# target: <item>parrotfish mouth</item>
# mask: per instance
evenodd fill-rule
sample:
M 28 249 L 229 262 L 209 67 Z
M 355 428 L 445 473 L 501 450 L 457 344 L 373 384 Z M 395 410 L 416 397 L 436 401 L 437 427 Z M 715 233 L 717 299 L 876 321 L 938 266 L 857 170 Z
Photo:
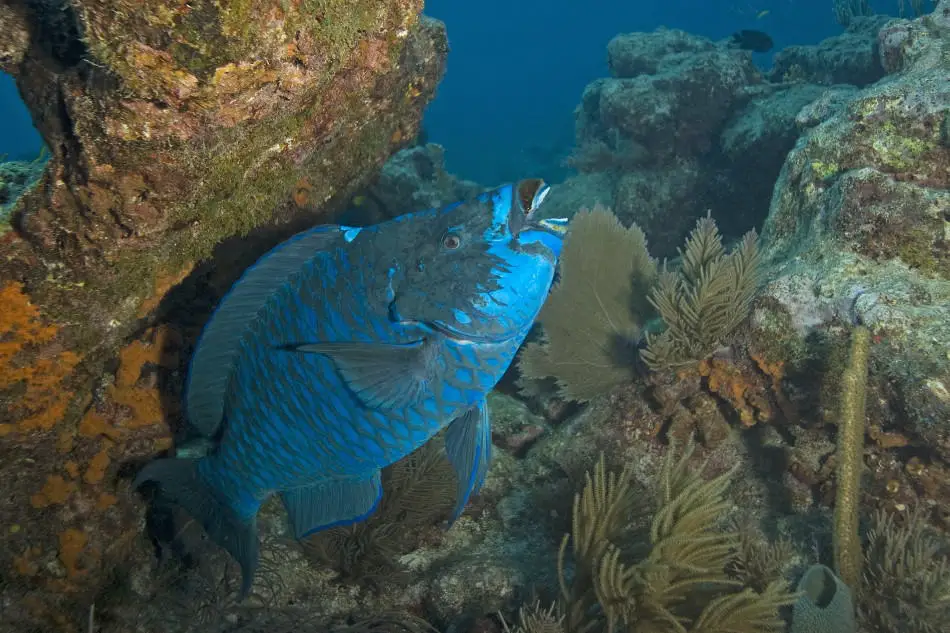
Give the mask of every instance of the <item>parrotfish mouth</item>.
M 537 218 L 537 210 L 550 192 L 551 188 L 540 178 L 523 179 L 514 185 L 514 198 L 509 219 L 509 225 L 512 235 L 517 236 L 525 229 L 541 230 L 556 236 L 563 238 L 567 231 L 568 220 L 564 218 L 555 218 L 541 219 Z

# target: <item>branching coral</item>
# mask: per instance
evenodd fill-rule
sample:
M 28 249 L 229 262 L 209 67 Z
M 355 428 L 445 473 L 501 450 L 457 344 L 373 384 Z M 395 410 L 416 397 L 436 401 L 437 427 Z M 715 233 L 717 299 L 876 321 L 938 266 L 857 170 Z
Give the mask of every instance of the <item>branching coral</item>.
M 681 250 L 682 268 L 676 272 L 665 269 L 660 273 L 649 299 L 664 321 L 666 329 L 658 336 L 648 336 L 648 345 L 641 355 L 652 369 L 692 363 L 707 357 L 747 317 L 760 282 L 761 270 L 757 234 L 753 231 L 747 233 L 736 250 L 726 253 L 714 221 L 708 216 L 699 221 L 687 240 L 685 249 Z
M 585 401 L 633 377 L 637 341 L 640 336 L 640 326 L 649 308 L 644 299 L 656 273 L 656 265 L 649 255 L 644 234 L 636 225 L 626 229 L 609 210 L 597 205 L 593 210 L 583 210 L 573 218 L 570 231 L 561 256 L 560 281 L 553 290 L 539 317 L 546 342 L 527 344 L 519 365 L 526 376 L 539 379 L 549 376 L 556 377 L 560 395 L 570 400 Z
M 616 631 L 638 631 L 664 633 L 754 633 L 779 630 L 784 626 L 777 610 L 795 600 L 782 580 L 772 579 L 760 593 L 728 577 L 726 570 L 734 555 L 738 535 L 718 528 L 729 505 L 724 495 L 731 481 L 731 472 L 706 480 L 688 465 L 692 452 L 691 448 L 676 458 L 670 450 L 660 473 L 656 512 L 650 525 L 648 553 L 638 558 L 625 543 L 638 501 L 631 483 L 633 474 L 628 466 L 622 473 L 607 473 L 603 457 L 588 476 L 584 490 L 575 497 L 572 534 L 565 536 L 558 556 L 561 591 L 560 617 L 539 608 L 521 612 L 517 633 L 612 633 Z M 569 581 L 567 557 L 568 544 L 572 545 L 573 574 Z

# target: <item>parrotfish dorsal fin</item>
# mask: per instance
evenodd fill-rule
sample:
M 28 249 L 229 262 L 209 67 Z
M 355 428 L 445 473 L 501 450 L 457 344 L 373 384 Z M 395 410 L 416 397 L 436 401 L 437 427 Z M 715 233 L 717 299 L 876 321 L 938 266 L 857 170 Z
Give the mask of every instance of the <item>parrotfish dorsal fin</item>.
M 342 378 L 365 406 L 375 409 L 394 409 L 403 408 L 419 401 L 425 396 L 431 382 L 437 378 L 434 364 L 435 344 L 425 339 L 405 344 L 392 344 L 349 342 L 302 344 L 289 348 L 300 352 L 324 354 L 334 362 Z
M 195 430 L 209 437 L 216 433 L 222 421 L 226 391 L 241 340 L 247 328 L 268 299 L 280 285 L 320 251 L 324 251 L 344 242 L 343 234 L 348 227 L 323 225 L 299 234 L 282 243 L 266 254 L 245 272 L 224 298 L 203 331 L 190 365 L 186 395 L 186 405 L 189 422 Z
M 483 399 L 479 404 L 468 410 L 449 424 L 444 438 L 446 454 L 455 471 L 457 480 L 457 501 L 449 524 L 453 523 L 461 514 L 471 495 L 479 490 L 484 481 L 490 464 L 491 454 L 491 433 L 487 402 Z

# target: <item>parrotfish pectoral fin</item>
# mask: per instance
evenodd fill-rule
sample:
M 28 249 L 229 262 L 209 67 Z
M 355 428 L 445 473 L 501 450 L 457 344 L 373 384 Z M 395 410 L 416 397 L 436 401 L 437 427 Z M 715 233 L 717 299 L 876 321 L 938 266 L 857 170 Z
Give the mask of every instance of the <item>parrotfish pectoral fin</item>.
M 201 524 L 211 539 L 230 553 L 239 564 L 242 572 L 241 601 L 249 594 L 258 564 L 259 543 L 255 516 L 246 520 L 237 515 L 230 507 L 223 502 L 199 475 L 197 469 L 199 459 L 180 459 L 171 458 L 156 460 L 146 465 L 135 478 L 132 485 L 133 490 L 150 481 L 158 484 L 162 496 L 181 506 L 189 515 Z
M 447 456 L 455 471 L 457 479 L 457 502 L 449 523 L 451 525 L 461 514 L 471 495 L 477 492 L 483 483 L 490 464 L 491 454 L 491 430 L 487 403 L 483 400 L 450 423 L 445 433 L 445 447 Z
M 281 495 L 297 540 L 301 539 L 312 533 L 329 528 L 358 522 L 368 517 L 378 506 L 382 493 L 380 471 L 376 470 L 369 478 L 360 480 L 329 480 L 307 486 L 283 491 Z
M 220 303 L 201 336 L 190 366 L 185 400 L 190 425 L 199 432 L 210 437 L 216 433 L 222 421 L 225 395 L 242 337 L 268 299 L 288 277 L 300 270 L 305 263 L 321 252 L 342 244 L 345 227 L 325 225 L 301 233 L 284 242 L 266 254 L 243 274 Z
M 303 344 L 290 348 L 299 352 L 323 354 L 333 360 L 342 378 L 362 402 L 369 408 L 393 409 L 405 407 L 420 401 L 425 395 L 433 374 L 431 345 L 422 339 L 408 344 L 380 344 L 351 342 Z

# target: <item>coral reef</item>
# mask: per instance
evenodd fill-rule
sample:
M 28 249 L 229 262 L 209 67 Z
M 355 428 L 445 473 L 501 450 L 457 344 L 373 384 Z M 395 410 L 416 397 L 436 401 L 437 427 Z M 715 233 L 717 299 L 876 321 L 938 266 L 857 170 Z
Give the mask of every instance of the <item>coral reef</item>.
M 0 156 L 0 234 L 5 233 L 9 228 L 9 217 L 17 200 L 38 180 L 44 169 L 47 156 L 44 150 L 34 161 L 15 161 L 3 162 Z
M 349 217 L 343 218 L 346 222 L 358 224 L 378 222 L 407 212 L 437 207 L 473 196 L 487 188 L 473 182 L 459 179 L 445 171 L 444 149 L 436 144 L 429 143 L 400 151 L 385 163 L 376 180 L 357 196 L 361 200 Z
M 850 546 L 863 545 L 862 573 L 850 588 L 863 632 L 943 631 L 948 618 L 950 495 L 950 329 L 947 244 L 950 102 L 946 80 L 950 4 L 918 20 L 854 21 L 848 34 L 817 47 L 829 69 L 808 66 L 815 49 L 770 78 L 757 75 L 746 53 L 676 31 L 621 35 L 610 46 L 612 77 L 591 84 L 577 113 L 576 175 L 552 191 L 543 213 L 566 216 L 599 204 L 616 210 L 578 213 L 567 245 L 561 286 L 540 320 L 547 331 L 563 307 L 562 332 L 588 370 L 603 365 L 605 347 L 569 337 L 571 325 L 594 323 L 597 338 L 622 332 L 624 340 L 658 330 L 640 273 L 651 271 L 644 232 L 656 254 L 673 256 L 695 222 L 711 210 L 725 237 L 697 232 L 698 253 L 670 267 L 685 292 L 683 277 L 716 252 L 721 272 L 749 245 L 740 236 L 762 220 L 761 267 L 768 281 L 756 295 L 732 293 L 743 309 L 717 319 L 730 333 L 705 336 L 688 363 L 634 377 L 633 368 L 609 366 L 604 380 L 535 381 L 528 404 L 513 397 L 510 381 L 490 397 L 495 458 L 483 488 L 450 531 L 437 527 L 454 489 L 438 452 L 415 455 L 387 471 L 387 504 L 366 523 L 325 533 L 302 545 L 291 540 L 280 504 L 268 503 L 259 517 L 266 552 L 255 592 L 246 603 L 235 602 L 235 567 L 206 544 L 181 515 L 161 506 L 145 516 L 125 483 L 143 456 L 170 448 L 184 421 L 178 404 L 191 350 L 209 311 L 240 270 L 288 232 L 324 217 L 368 223 L 480 190 L 445 173 L 441 147 L 417 144 L 394 157 L 374 179 L 368 173 L 391 148 L 416 143 L 417 108 L 429 97 L 444 54 L 440 28 L 425 19 L 401 37 L 393 25 L 416 6 L 407 2 L 354 3 L 354 9 L 389 6 L 392 12 L 341 14 L 333 1 L 309 2 L 327 24 L 286 50 L 268 40 L 251 52 L 229 48 L 185 53 L 200 37 L 137 46 L 136 29 L 149 27 L 157 1 L 131 17 L 68 13 L 42 28 L 67 34 L 69 21 L 90 20 L 93 42 L 119 41 L 122 60 L 110 48 L 74 49 L 75 38 L 59 38 L 48 54 L 67 61 L 53 97 L 71 113 L 88 93 L 68 91 L 83 77 L 94 91 L 111 87 L 95 64 L 110 67 L 132 97 L 128 123 L 164 113 L 154 138 L 120 139 L 143 128 L 119 129 L 102 147 L 117 175 L 105 181 L 100 162 L 91 162 L 88 181 L 78 183 L 72 140 L 54 146 L 53 168 L 67 176 L 61 189 L 50 174 L 17 208 L 16 230 L 0 237 L 0 331 L 0 471 L 7 493 L 0 505 L 0 631 L 122 631 L 314 631 L 593 632 L 647 627 L 676 631 L 781 630 L 787 587 L 815 563 L 834 564 L 836 542 L 834 508 L 857 508 L 870 529 L 863 542 L 849 513 Z M 198 156 L 204 132 L 240 164 L 207 174 L 189 195 L 207 195 L 208 206 L 151 217 L 142 210 L 169 195 L 161 186 L 145 198 L 123 170 L 146 170 L 120 152 L 148 147 L 155 171 L 184 147 Z M 0 64 L 16 72 L 39 63 L 30 35 L 34 16 L 19 2 L 0 5 Z M 242 122 L 235 112 L 269 104 L 268 71 L 283 69 L 290 54 L 297 78 L 325 71 L 310 87 L 289 86 L 295 121 Z M 239 45 L 258 18 L 281 23 L 281 14 L 263 12 L 230 21 L 200 1 L 165 14 L 167 30 L 228 27 Z M 216 87 L 235 98 L 226 106 L 206 101 L 208 124 L 184 140 L 185 104 Z M 43 227 L 79 204 L 94 212 L 61 224 L 78 237 L 45 251 Z M 864 432 L 847 431 L 840 411 L 866 373 Z M 860 376 L 849 370 L 849 334 L 867 344 Z M 211 243 L 265 224 L 212 250 L 212 263 L 193 265 Z M 570 264 L 572 250 L 592 240 L 601 251 L 587 252 L 579 268 Z M 129 278 L 87 277 L 107 260 Z M 578 312 L 569 300 L 577 284 L 586 309 L 600 301 L 607 310 Z M 54 214 L 42 202 L 68 193 L 77 197 Z M 835 455 L 835 435 L 855 452 L 850 462 Z M 329 35 L 316 61 L 307 37 Z M 325 96 L 310 112 L 300 100 L 312 90 Z M 81 115 L 73 122 L 82 135 L 99 130 Z M 670 449 L 696 438 L 700 443 L 686 456 Z M 113 29 L 122 19 L 136 28 L 120 39 Z M 235 196 L 226 196 L 217 175 L 232 178 Z M 675 314 L 697 312 L 692 302 L 677 300 Z M 130 228 L 118 238 L 107 231 L 114 220 Z M 251 214 L 232 216 L 257 191 Z M 555 345 L 550 333 L 527 349 Z M 75 271 L 61 257 L 80 252 Z M 733 328 L 749 306 L 752 319 Z M 198 223 L 163 226 L 174 218 Z M 824 590 L 835 576 L 820 574 Z
M 910 446 L 924 447 L 945 462 L 950 456 L 950 361 L 945 352 L 950 342 L 950 269 L 946 229 L 950 179 L 950 145 L 941 131 L 950 114 L 950 86 L 940 48 L 950 33 L 950 8 L 945 1 L 932 14 L 911 22 L 897 21 L 927 45 L 904 49 L 881 46 L 880 55 L 901 57 L 901 71 L 851 96 L 843 108 L 829 111 L 826 120 L 808 130 L 790 153 L 776 185 L 770 213 L 763 229 L 764 258 L 772 265 L 771 278 L 753 315 L 753 335 L 760 347 L 788 360 L 787 376 L 807 372 L 808 356 L 821 355 L 831 364 L 844 306 L 852 305 L 871 333 L 871 381 L 868 413 L 873 431 L 884 441 L 892 441 L 880 432 L 901 434 Z M 829 371 L 828 393 L 840 392 L 839 372 Z M 882 37 L 896 28 L 894 21 L 881 31 Z
M 543 394 L 543 385 L 535 384 L 553 378 L 559 397 L 584 403 L 635 377 L 639 354 L 652 370 L 699 363 L 713 391 L 720 390 L 707 359 L 746 318 L 761 277 L 756 233 L 748 233 L 734 253 L 726 254 L 714 221 L 708 217 L 698 222 L 682 253 L 682 270 L 657 272 L 656 263 L 650 256 L 643 232 L 635 224 L 626 229 L 611 212 L 601 207 L 579 213 L 572 219 L 560 266 L 560 280 L 538 318 L 542 328 L 541 341 L 528 343 L 520 355 L 521 391 L 527 396 Z M 647 332 L 645 349 L 640 350 L 641 328 L 652 316 L 647 302 L 657 310 L 663 323 L 661 332 L 653 337 Z
M 731 218 L 735 200 L 719 205 L 716 192 L 723 184 L 721 161 L 716 150 L 719 136 L 731 116 L 749 100 L 747 89 L 763 82 L 747 51 L 736 50 L 678 30 L 661 29 L 655 32 L 618 35 L 608 44 L 608 59 L 613 77 L 596 80 L 586 87 L 576 114 L 577 147 L 570 163 L 584 173 L 598 173 L 600 178 L 573 178 L 552 192 L 548 213 L 561 213 L 559 196 L 587 196 L 583 206 L 588 207 L 598 201 L 613 210 L 624 224 L 636 223 L 648 234 L 656 256 L 672 255 L 694 221 L 710 209 L 709 201 L 717 200 L 711 211 L 718 218 Z M 762 216 L 762 208 L 747 214 L 756 220 Z M 576 189 L 585 193 L 571 194 Z
M 186 4 L 158 1 L 143 6 L 124 0 L 67 3 L 16 1 L 3 14 L 5 70 L 12 75 L 51 153 L 41 182 L 20 199 L 1 245 L 0 284 L 19 283 L 50 320 L 62 326 L 60 343 L 85 358 L 86 378 L 100 372 L 103 364 L 163 295 L 162 279 L 185 274 L 226 238 L 239 238 L 266 223 L 273 234 L 243 251 L 260 251 L 303 225 L 337 211 L 392 151 L 414 139 L 422 111 L 442 73 L 446 46 L 442 24 L 418 17 L 422 2 L 405 1 L 345 3 L 333 1 L 234 3 L 225 7 L 209 0 Z
M 565 535 L 559 553 L 560 596 L 560 619 L 553 620 L 553 611 L 521 611 L 518 630 L 522 633 L 558 632 L 571 633 L 628 630 L 686 631 L 698 633 L 775 631 L 784 626 L 777 610 L 795 601 L 782 580 L 772 578 L 760 593 L 729 578 L 725 572 L 738 542 L 736 534 L 718 530 L 716 526 L 729 505 L 723 496 L 733 474 L 729 471 L 707 481 L 688 466 L 692 451 L 689 447 L 681 456 L 671 449 L 658 475 L 660 486 L 654 515 L 648 529 L 649 543 L 638 547 L 633 526 L 643 510 L 640 492 L 632 483 L 629 467 L 621 473 L 607 472 L 603 457 L 587 477 L 583 491 L 575 496 L 571 535 Z M 572 546 L 573 573 L 568 581 L 566 555 L 569 542 Z

